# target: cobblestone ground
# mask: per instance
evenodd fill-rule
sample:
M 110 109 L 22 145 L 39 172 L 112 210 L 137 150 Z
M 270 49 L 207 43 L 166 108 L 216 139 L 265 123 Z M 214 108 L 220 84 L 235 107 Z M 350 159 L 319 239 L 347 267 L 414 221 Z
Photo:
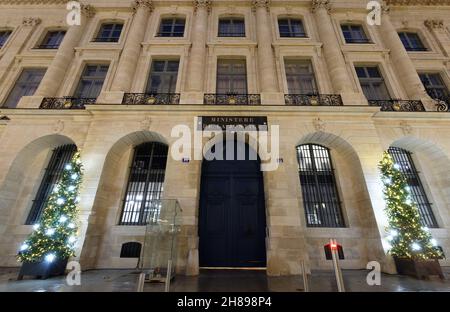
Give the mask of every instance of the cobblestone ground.
M 136 291 L 139 272 L 132 270 L 91 270 L 82 273 L 81 281 L 82 285 L 78 286 L 68 286 L 64 277 L 57 277 L 41 280 L 25 279 L 21 281 L 16 281 L 18 268 L 0 268 L 0 291 L 5 292 L 27 291 L 34 292 L 89 292 L 93 291 L 104 292 L 116 291 L 121 292 Z M 258 292 L 275 291 L 298 292 L 303 291 L 303 284 L 301 276 L 277 277 L 267 277 L 264 271 L 240 271 L 206 270 L 196 277 L 176 276 L 171 285 L 171 291 L 215 291 L 224 292 L 228 291 L 245 292 Z M 343 270 L 346 291 L 360 291 L 364 292 L 377 291 L 393 292 L 398 291 L 450 291 L 450 268 L 444 268 L 446 279 L 432 278 L 428 280 L 419 280 L 405 276 L 381 274 L 381 286 L 369 286 L 366 282 L 367 270 Z M 313 271 L 310 280 L 310 291 L 327 292 L 337 290 L 333 271 Z M 144 292 L 164 291 L 164 284 L 145 283 Z

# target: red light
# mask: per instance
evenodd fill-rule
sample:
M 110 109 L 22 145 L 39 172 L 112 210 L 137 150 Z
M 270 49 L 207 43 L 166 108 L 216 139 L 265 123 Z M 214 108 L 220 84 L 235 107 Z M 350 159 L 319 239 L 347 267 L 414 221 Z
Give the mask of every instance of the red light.
M 331 243 L 330 246 L 332 250 L 336 250 L 337 248 L 337 244 L 335 243 Z

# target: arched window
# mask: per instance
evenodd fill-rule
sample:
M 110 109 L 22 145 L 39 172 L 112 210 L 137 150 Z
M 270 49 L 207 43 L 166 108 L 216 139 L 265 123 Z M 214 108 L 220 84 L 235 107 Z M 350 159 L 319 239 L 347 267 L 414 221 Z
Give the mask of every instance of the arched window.
M 278 18 L 278 23 L 279 33 L 280 37 L 306 37 L 306 33 L 303 24 L 302 20 L 297 18 Z
M 140 256 L 142 244 L 138 242 L 129 242 L 122 244 L 120 256 L 120 258 L 139 258 Z
M 40 218 L 45 207 L 45 205 L 54 187 L 60 181 L 65 165 L 71 160 L 77 149 L 76 145 L 70 144 L 58 147 L 54 149 L 51 157 L 45 172 L 36 196 L 34 200 L 25 224 L 30 225 L 39 222 Z
M 130 170 L 129 177 L 122 214 L 120 220 L 120 225 L 145 225 L 150 219 L 157 219 L 159 215 L 159 211 L 161 204 L 160 200 L 163 188 L 168 149 L 167 145 L 156 142 L 148 142 L 136 146 L 134 152 L 133 161 Z
M 344 227 L 344 223 L 341 211 L 340 202 L 336 185 L 335 177 L 329 150 L 328 148 L 319 145 L 311 144 L 297 146 L 297 156 L 299 168 L 299 174 L 303 197 L 307 224 L 308 227 Z
M 397 147 L 391 147 L 387 150 L 391 156 L 396 164 L 400 166 L 399 170 L 402 172 L 407 181 L 407 183 L 410 189 L 410 192 L 413 202 L 417 203 L 421 220 L 422 225 L 425 226 L 434 228 L 438 227 L 435 217 L 431 208 L 431 204 L 429 201 L 418 173 L 413 161 L 411 152 Z
M 405 32 L 399 32 L 398 34 L 404 46 L 407 51 L 427 51 L 428 49 L 426 48 L 418 34 L 419 33 L 411 32 L 407 32 L 403 31 Z
M 245 37 L 245 21 L 243 17 L 223 17 L 219 19 L 218 36 L 219 37 Z

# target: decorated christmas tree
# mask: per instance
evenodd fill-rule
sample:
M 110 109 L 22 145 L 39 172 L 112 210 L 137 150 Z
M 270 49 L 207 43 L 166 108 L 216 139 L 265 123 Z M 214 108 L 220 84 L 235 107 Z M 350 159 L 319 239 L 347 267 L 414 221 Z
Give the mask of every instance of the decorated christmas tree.
M 386 202 L 386 206 L 385 210 L 389 220 L 389 225 L 387 238 L 390 244 L 389 253 L 396 258 L 404 258 L 418 260 L 436 259 L 442 256 L 441 252 L 437 247 L 437 241 L 431 237 L 429 230 L 421 225 L 419 211 L 416 204 L 412 200 L 410 193 L 410 189 L 404 176 L 400 170 L 399 164 L 395 164 L 389 153 L 385 151 L 379 165 L 381 171 L 384 188 L 383 192 Z
M 78 227 L 77 222 L 78 209 L 77 208 L 79 189 L 82 178 L 82 167 L 79 152 L 76 152 L 69 163 L 65 165 L 62 176 L 58 183 L 54 187 L 44 208 L 40 222 L 33 226 L 34 230 L 21 246 L 18 255 L 19 261 L 24 262 L 42 262 L 40 261 L 52 262 L 58 259 L 67 259 L 74 255 L 74 248 L 76 241 Z

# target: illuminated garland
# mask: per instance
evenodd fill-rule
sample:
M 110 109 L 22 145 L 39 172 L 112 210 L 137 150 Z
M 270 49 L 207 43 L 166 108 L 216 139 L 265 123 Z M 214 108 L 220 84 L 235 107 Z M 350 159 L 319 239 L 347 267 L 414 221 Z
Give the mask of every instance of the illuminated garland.
M 381 171 L 384 187 L 383 191 L 386 202 L 385 213 L 386 211 L 389 220 L 389 224 L 387 240 L 389 241 L 389 253 L 393 256 L 399 258 L 405 258 L 418 260 L 435 259 L 442 256 L 442 252 L 438 249 L 436 240 L 432 238 L 429 230 L 421 225 L 419 211 L 415 203 L 413 202 L 409 193 L 410 190 L 406 180 L 400 169 L 399 165 L 395 164 L 389 153 L 385 151 L 379 165 Z
M 33 226 L 34 230 L 27 239 L 23 243 L 17 256 L 19 261 L 24 262 L 39 262 L 44 260 L 48 262 L 52 262 L 57 259 L 66 259 L 74 255 L 74 249 L 76 241 L 78 227 L 77 222 L 78 209 L 77 208 L 79 189 L 83 175 L 79 152 L 76 152 L 70 162 L 65 165 L 61 179 L 55 186 L 44 208 L 40 222 Z

